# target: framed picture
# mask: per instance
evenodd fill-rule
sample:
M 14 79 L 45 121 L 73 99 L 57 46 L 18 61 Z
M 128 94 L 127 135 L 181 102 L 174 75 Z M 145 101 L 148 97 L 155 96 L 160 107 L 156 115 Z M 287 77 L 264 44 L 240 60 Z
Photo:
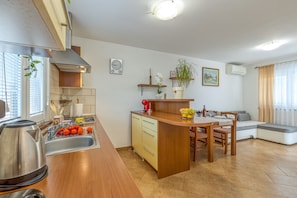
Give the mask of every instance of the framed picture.
M 117 74 L 121 75 L 123 72 L 123 60 L 121 59 L 117 59 L 111 58 L 110 61 L 110 74 Z
M 170 78 L 176 78 L 176 71 L 170 71 Z
M 219 69 L 218 69 L 203 67 L 202 70 L 202 85 L 205 86 L 219 86 Z

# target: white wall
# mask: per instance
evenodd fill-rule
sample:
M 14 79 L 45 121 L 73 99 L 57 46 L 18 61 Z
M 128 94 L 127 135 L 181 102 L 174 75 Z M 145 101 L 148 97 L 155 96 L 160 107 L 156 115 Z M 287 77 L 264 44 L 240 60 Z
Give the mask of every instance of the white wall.
M 258 120 L 258 69 L 255 69 L 255 66 L 247 66 L 247 74 L 244 76 L 243 81 L 243 91 L 244 89 L 243 95 L 243 99 L 244 109 L 251 115 L 251 119 L 254 120 Z
M 196 100 L 191 103 L 191 107 L 197 109 L 201 109 L 204 104 L 207 109 L 218 110 L 243 110 L 242 76 L 225 75 L 225 64 L 213 61 L 204 60 L 172 54 L 110 43 L 76 37 L 73 37 L 73 45 L 81 46 L 82 57 L 93 66 L 90 74 L 84 74 L 83 79 L 84 87 L 96 88 L 96 114 L 98 117 L 115 147 L 123 147 L 131 145 L 131 125 L 130 112 L 133 110 L 140 110 L 144 108 L 141 104 L 142 99 L 153 98 L 156 93 L 156 88 L 144 88 L 143 96 L 136 84 L 149 83 L 149 69 L 152 69 L 153 83 L 155 82 L 154 75 L 158 72 L 162 73 L 164 77 L 164 84 L 168 86 L 162 90 L 167 94 L 167 98 L 173 98 L 172 87 L 172 83 L 169 79 L 170 70 L 174 70 L 177 64 L 178 58 L 186 58 L 189 62 L 193 63 L 196 73 L 193 80 L 185 92 L 185 98 L 193 98 Z M 220 68 L 220 86 L 216 87 L 202 86 L 202 81 L 201 77 L 202 67 Z M 109 74 L 109 62 L 110 58 L 119 58 L 124 60 L 123 64 L 124 70 L 122 75 Z

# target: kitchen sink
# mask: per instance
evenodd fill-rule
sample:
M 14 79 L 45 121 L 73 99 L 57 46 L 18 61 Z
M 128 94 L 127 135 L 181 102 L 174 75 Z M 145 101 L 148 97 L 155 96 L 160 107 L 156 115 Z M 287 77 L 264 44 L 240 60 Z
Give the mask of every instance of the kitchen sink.
M 98 148 L 100 147 L 99 142 L 95 133 L 94 133 L 90 135 L 74 136 L 58 138 L 47 141 L 46 140 L 45 147 L 46 155 L 48 155 L 46 156 L 73 152 L 91 149 Z

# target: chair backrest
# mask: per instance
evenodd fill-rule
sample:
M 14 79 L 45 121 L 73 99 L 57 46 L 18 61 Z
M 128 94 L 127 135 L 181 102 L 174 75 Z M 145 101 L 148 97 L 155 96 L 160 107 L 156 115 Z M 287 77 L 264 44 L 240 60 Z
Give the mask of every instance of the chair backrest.
M 233 124 L 236 130 L 236 125 L 238 117 L 238 113 L 236 112 L 220 112 L 221 115 L 225 115 L 227 119 L 228 118 L 233 120 Z

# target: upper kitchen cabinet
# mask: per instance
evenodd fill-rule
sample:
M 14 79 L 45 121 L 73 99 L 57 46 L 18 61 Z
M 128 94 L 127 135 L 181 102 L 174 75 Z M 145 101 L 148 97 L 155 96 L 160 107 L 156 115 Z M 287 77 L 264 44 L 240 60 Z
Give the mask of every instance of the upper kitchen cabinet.
M 69 28 L 69 19 L 65 0 L 59 0 L 3 0 L 0 5 L 0 30 L 0 40 L 2 44 L 25 46 L 45 49 L 64 50 L 66 49 L 66 28 Z

